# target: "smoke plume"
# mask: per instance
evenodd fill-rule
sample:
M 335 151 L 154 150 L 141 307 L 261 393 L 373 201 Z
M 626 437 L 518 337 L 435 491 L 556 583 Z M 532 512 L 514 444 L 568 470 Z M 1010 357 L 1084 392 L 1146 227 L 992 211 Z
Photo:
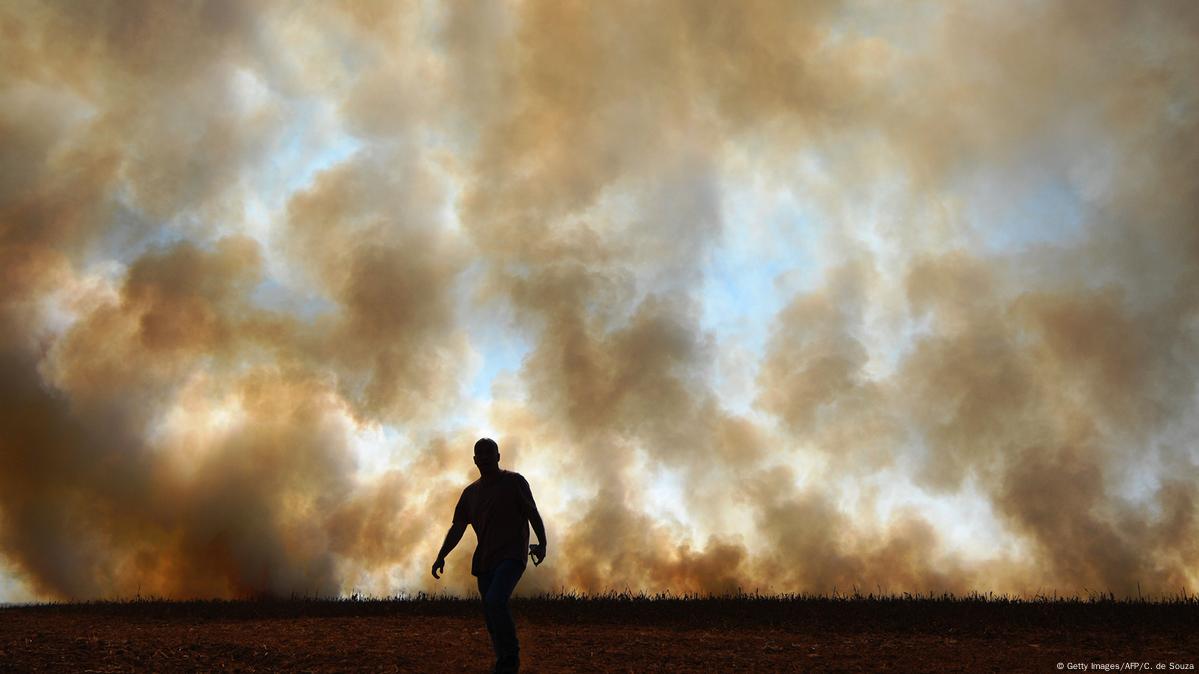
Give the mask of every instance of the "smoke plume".
M 550 562 L 526 573 L 520 592 L 623 589 L 682 592 L 833 590 L 1170 593 L 1199 589 L 1199 424 L 1199 66 L 1199 12 L 1189 3 L 971 3 L 938 6 L 773 2 L 488 2 L 437 7 L 383 3 L 7 2 L 0 13 L 0 598 L 189 597 L 470 590 L 468 535 L 439 583 L 428 572 L 461 489 L 474 478 L 470 449 L 478 436 L 497 437 L 504 466 L 527 476 L 547 524 Z

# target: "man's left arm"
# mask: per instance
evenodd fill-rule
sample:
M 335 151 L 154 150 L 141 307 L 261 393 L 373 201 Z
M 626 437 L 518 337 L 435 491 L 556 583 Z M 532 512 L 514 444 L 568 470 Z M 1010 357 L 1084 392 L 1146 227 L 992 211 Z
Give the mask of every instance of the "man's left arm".
M 546 555 L 547 537 L 545 532 L 544 523 L 535 504 L 528 482 L 522 476 L 519 482 L 521 497 L 522 512 L 528 520 L 538 540 L 538 545 L 530 545 L 530 553 L 533 557 L 534 565 L 539 565 L 544 559 Z

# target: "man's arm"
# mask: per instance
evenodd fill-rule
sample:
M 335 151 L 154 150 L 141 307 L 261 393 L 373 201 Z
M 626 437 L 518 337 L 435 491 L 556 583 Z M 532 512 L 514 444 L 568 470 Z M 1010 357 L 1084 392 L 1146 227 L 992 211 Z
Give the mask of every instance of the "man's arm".
M 533 556 L 535 565 L 539 565 L 544 559 L 546 555 L 546 549 L 547 539 L 543 521 L 538 511 L 534 508 L 529 519 L 530 524 L 539 541 L 538 546 L 531 546 L 530 552 Z
M 436 578 L 440 579 L 440 573 L 444 571 L 445 558 L 456 546 L 462 537 L 466 528 L 467 524 L 457 522 L 452 524 L 447 533 L 442 546 L 432 567 L 432 575 Z
M 526 480 L 522 476 L 519 482 L 522 495 L 522 509 L 538 539 L 538 544 L 530 547 L 530 553 L 533 557 L 534 565 L 539 565 L 544 559 L 546 555 L 547 538 L 543 522 L 531 493 L 531 490 Z

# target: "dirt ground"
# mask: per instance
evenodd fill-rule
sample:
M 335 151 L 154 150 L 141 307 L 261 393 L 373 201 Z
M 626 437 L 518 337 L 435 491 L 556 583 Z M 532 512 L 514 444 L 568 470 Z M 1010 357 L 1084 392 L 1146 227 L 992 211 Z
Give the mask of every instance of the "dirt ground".
M 1006 607 L 928 607 L 916 602 L 892 605 L 705 605 L 677 602 L 669 606 L 611 606 L 518 602 L 514 606 L 522 648 L 522 672 L 651 671 L 1059 671 L 1102 671 L 1091 664 L 1146 662 L 1150 671 L 1175 671 L 1199 665 L 1199 607 L 1188 605 L 1154 611 L 1153 606 L 1123 611 L 1109 607 L 1019 611 Z M 142 604 L 17 607 L 0 609 L 0 671 L 95 672 L 160 671 L 424 671 L 489 672 L 493 657 L 481 614 L 470 601 L 420 607 L 376 605 L 315 607 L 310 603 L 255 610 L 252 604 L 187 605 L 149 602 Z

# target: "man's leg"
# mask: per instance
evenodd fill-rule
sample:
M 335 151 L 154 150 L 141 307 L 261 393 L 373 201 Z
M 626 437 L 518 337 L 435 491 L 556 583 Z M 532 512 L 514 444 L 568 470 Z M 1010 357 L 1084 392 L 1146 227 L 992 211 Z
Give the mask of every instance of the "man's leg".
M 492 584 L 494 576 L 494 569 L 485 573 L 481 573 L 477 578 L 480 595 L 484 603 L 484 614 L 486 627 L 493 646 L 493 650 L 497 653 L 497 664 L 500 649 L 496 641 L 496 634 L 491 612 L 487 610 L 486 603 L 486 598 L 488 590 Z
M 508 601 L 524 570 L 522 564 L 515 560 L 504 560 L 498 564 L 491 576 L 491 581 L 483 597 L 484 605 L 494 632 L 494 642 L 499 663 L 513 668 L 517 667 L 519 652 L 519 642 L 516 634 L 515 625 L 509 610 Z

